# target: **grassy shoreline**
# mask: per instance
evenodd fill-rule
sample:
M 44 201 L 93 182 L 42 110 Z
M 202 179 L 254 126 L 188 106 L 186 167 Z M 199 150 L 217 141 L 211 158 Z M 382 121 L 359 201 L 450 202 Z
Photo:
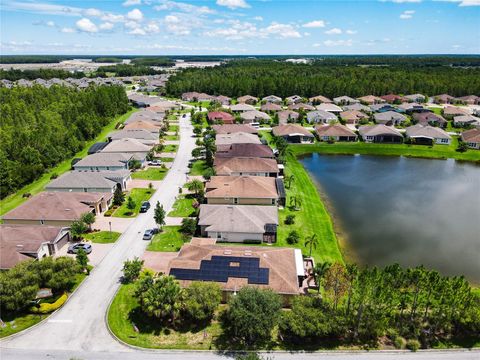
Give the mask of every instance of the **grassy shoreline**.
M 90 146 L 97 142 L 104 140 L 109 133 L 114 130 L 118 123 L 122 123 L 134 112 L 138 109 L 132 109 L 126 113 L 113 119 L 107 126 L 105 126 L 98 136 L 94 139 L 85 143 L 83 150 L 82 150 L 70 158 L 63 161 L 43 174 L 39 179 L 25 186 L 14 193 L 0 200 L 0 215 L 3 215 L 27 200 L 28 199 L 21 196 L 26 193 L 30 193 L 32 196 L 42 191 L 47 184 L 51 181 L 52 174 L 56 174 L 59 176 L 70 170 L 72 158 L 82 158 L 86 156 Z

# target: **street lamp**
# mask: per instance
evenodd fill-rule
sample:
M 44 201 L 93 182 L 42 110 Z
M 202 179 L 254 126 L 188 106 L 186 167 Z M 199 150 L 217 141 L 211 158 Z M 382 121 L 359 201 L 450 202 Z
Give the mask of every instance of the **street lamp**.
M 112 241 L 112 231 L 111 224 L 112 224 L 110 220 L 109 222 L 110 234 L 110 241 Z

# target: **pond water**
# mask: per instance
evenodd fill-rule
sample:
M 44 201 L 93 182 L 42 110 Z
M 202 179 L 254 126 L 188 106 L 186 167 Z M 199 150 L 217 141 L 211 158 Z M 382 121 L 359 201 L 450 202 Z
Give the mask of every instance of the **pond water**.
M 361 263 L 382 266 L 396 262 L 404 266 L 414 266 L 422 264 L 426 267 L 436 269 L 446 275 L 464 275 L 473 282 L 480 283 L 480 166 L 470 163 L 464 163 L 448 160 L 413 159 L 400 157 L 354 156 L 338 156 L 313 154 L 302 158 L 302 162 L 330 203 L 347 242 Z

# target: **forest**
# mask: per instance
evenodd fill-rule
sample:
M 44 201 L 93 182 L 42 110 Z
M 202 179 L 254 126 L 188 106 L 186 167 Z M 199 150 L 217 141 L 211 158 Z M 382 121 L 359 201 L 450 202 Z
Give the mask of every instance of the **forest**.
M 171 58 L 165 57 L 139 57 L 131 60 L 131 63 L 136 65 L 153 66 L 174 66 L 174 62 Z
M 23 70 L 17 69 L 12 69 L 6 70 L 0 69 L 0 79 L 4 79 L 12 81 L 16 81 L 21 79 L 34 80 L 40 78 L 46 80 L 54 78 L 64 79 L 69 78 L 81 78 L 86 76 L 83 72 L 77 72 L 73 73 L 65 70 L 57 69 L 39 68 L 41 69 L 27 69 Z
M 102 66 L 97 69 L 94 76 L 103 77 L 108 77 L 109 73 L 113 73 L 116 76 L 133 76 L 150 75 L 154 75 L 164 73 L 161 71 L 155 70 L 149 66 L 141 65 L 115 64 L 117 65 Z
M 213 95 L 223 95 L 234 97 L 249 94 L 260 98 L 272 94 L 283 97 L 296 94 L 306 97 L 321 95 L 332 97 L 347 95 L 354 97 L 372 94 L 381 95 L 390 93 L 407 94 L 420 93 L 428 95 L 447 93 L 453 96 L 461 96 L 480 93 L 480 67 L 465 67 L 445 65 L 441 58 L 435 62 L 429 58 L 403 63 L 397 59 L 383 58 L 382 66 L 373 66 L 362 65 L 359 61 L 351 63 L 356 58 L 347 58 L 347 63 L 340 61 L 337 57 L 327 60 L 318 60 L 308 64 L 294 64 L 272 60 L 234 60 L 217 67 L 205 69 L 194 68 L 186 69 L 170 78 L 167 84 L 167 94 L 179 97 L 183 92 L 194 91 L 203 92 Z M 476 62 L 473 57 L 470 62 Z
M 124 88 L 120 86 L 91 86 L 83 90 L 58 86 L 47 88 L 40 86 L 28 87 L 0 88 L 0 111 L 1 115 L 0 135 L 0 198 L 3 198 L 42 175 L 47 169 L 70 157 L 83 148 L 85 142 L 94 138 L 113 117 L 128 111 L 128 101 Z

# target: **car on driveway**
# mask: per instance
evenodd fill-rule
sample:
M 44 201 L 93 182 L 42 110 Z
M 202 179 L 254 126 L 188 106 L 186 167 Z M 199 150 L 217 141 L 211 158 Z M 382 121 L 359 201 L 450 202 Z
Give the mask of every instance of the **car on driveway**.
M 148 161 L 147 165 L 148 164 L 150 166 L 161 166 L 162 164 L 163 163 L 159 160 L 151 160 L 153 161 Z
M 150 204 L 148 201 L 143 201 L 145 202 L 142 202 L 140 209 L 140 213 L 144 213 L 147 212 L 151 205 Z
M 86 254 L 90 254 L 92 251 L 92 245 L 87 243 L 79 243 L 71 245 L 70 245 L 67 252 L 70 254 L 74 254 L 78 253 L 79 250 L 82 249 L 84 250 Z
M 151 240 L 155 233 L 154 229 L 148 229 L 146 230 L 145 231 L 143 236 L 143 240 Z

